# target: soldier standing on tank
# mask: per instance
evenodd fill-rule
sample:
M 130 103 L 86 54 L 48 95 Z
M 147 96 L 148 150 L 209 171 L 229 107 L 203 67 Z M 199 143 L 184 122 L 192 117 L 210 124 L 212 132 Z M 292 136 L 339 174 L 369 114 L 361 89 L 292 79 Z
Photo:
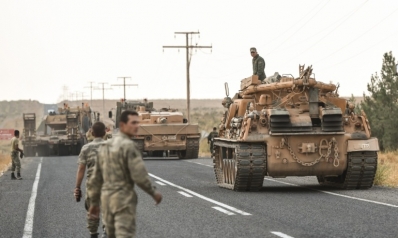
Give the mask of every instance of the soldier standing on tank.
M 215 137 L 219 137 L 218 136 L 217 128 L 215 127 L 213 127 L 213 131 L 209 134 L 207 138 L 208 140 L 208 144 L 210 144 L 210 149 L 211 157 L 213 157 L 213 144 L 214 144 L 213 140 Z
M 19 155 L 18 157 L 18 152 L 22 153 L 21 154 L 20 156 L 22 159 L 23 155 L 23 149 L 22 151 L 19 147 L 19 134 L 20 134 L 19 130 L 15 130 L 14 132 L 14 136 L 11 140 L 11 157 L 12 161 L 11 174 L 11 179 L 13 180 L 18 179 L 16 180 L 21 180 L 22 178 L 20 174 L 21 165 Z M 15 173 L 14 175 L 15 170 L 17 173 L 17 177 L 15 177 Z
M 90 127 L 86 134 L 86 137 L 88 142 L 92 142 L 94 139 L 94 137 L 92 133 L 92 127 Z
M 88 182 L 88 193 L 91 200 L 91 205 L 89 211 L 89 216 L 93 219 L 98 219 L 99 213 L 99 205 L 101 200 L 101 208 L 106 229 L 109 238 L 120 237 L 134 237 L 136 232 L 135 223 L 137 200 L 137 195 L 134 189 L 134 185 L 136 184 L 153 198 L 158 205 L 161 201 L 163 196 L 152 185 L 140 152 L 131 138 L 138 133 L 139 121 L 138 113 L 134 111 L 126 110 L 120 116 L 118 136 L 106 142 L 100 146 L 96 164 L 93 175 Z
M 265 62 L 263 58 L 258 54 L 256 49 L 257 48 L 253 47 L 249 49 L 252 57 L 253 57 L 252 61 L 253 67 L 253 75 L 257 75 L 260 81 L 263 81 L 266 77 L 266 75 L 264 71 L 265 67 Z
M 94 138 L 91 142 L 83 146 L 80 153 L 78 161 L 79 166 L 77 171 L 76 180 L 76 185 L 74 193 L 75 198 L 79 201 L 81 196 L 81 191 L 80 187 L 86 170 L 87 169 L 86 189 L 85 198 L 85 207 L 87 211 L 90 206 L 91 202 L 87 192 L 87 182 L 91 176 L 93 172 L 98 152 L 98 147 L 104 142 L 103 138 L 105 134 L 105 125 L 101 122 L 97 122 L 93 124 L 90 132 Z M 87 227 L 90 233 L 92 238 L 99 237 L 97 232 L 99 225 L 99 219 L 89 219 L 87 216 Z M 102 237 L 106 237 L 106 233 L 104 232 Z M 104 231 L 106 230 L 103 228 Z

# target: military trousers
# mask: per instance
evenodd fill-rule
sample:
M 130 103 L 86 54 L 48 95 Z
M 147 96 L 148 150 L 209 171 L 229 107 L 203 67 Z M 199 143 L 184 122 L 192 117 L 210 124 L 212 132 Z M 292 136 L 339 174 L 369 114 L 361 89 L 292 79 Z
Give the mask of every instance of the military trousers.
M 211 156 L 213 155 L 214 151 L 213 145 L 214 143 L 212 140 L 209 145 L 209 149 Z
M 107 196 L 101 195 L 101 207 L 103 216 L 103 220 L 108 238 L 134 238 L 136 231 L 136 211 L 137 203 L 136 201 L 131 203 L 120 206 L 120 203 L 114 199 L 111 199 L 111 196 Z
M 97 233 L 100 222 L 100 218 L 96 219 L 89 218 L 88 214 L 86 219 L 87 221 L 87 227 L 90 233 L 91 234 L 95 234 Z M 88 212 L 90 205 L 91 205 L 89 195 L 88 197 L 87 187 L 87 183 L 86 185 L 85 202 L 85 207 Z M 101 210 L 100 213 L 101 215 Z
M 12 163 L 11 172 L 15 172 L 20 173 L 21 166 L 20 159 L 18 155 L 18 152 L 16 151 L 14 152 L 12 152 L 11 155 Z

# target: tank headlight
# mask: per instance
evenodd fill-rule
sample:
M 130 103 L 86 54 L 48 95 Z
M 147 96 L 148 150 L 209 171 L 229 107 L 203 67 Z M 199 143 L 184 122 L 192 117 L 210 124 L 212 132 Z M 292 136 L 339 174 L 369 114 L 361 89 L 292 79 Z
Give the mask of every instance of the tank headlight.
M 181 136 L 181 140 L 185 140 L 185 136 Z
M 151 139 L 151 136 L 147 136 L 144 138 L 148 141 L 152 140 Z

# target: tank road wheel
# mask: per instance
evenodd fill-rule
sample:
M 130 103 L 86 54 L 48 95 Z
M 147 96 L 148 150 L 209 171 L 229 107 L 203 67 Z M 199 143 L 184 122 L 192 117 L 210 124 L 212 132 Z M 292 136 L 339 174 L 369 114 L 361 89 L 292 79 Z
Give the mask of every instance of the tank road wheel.
M 265 145 L 263 144 L 235 143 L 216 141 L 214 145 L 215 158 L 213 159 L 215 173 L 217 182 L 220 187 L 226 188 L 237 191 L 257 191 L 262 188 L 266 167 L 266 162 Z
M 363 151 L 359 152 L 348 152 L 348 165 L 346 171 L 342 175 L 335 177 L 317 176 L 318 182 L 322 185 L 332 186 L 344 189 L 367 189 L 372 187 L 377 168 L 377 152 L 371 151 Z

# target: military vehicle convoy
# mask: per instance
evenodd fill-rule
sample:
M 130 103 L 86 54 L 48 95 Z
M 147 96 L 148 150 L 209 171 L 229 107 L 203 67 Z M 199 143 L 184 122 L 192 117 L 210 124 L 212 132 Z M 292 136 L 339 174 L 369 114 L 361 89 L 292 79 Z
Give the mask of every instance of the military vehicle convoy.
M 153 109 L 153 102 L 144 101 L 144 102 L 135 101 L 127 102 L 123 100 L 117 102 L 116 113 L 116 121 L 118 121 L 122 112 L 126 110 L 134 110 L 138 112 L 140 119 L 140 125 L 137 136 L 133 138 L 141 152 L 145 153 L 149 156 L 160 157 L 167 156 L 165 157 L 177 156 L 181 159 L 190 159 L 198 157 L 200 136 L 198 124 L 191 124 L 184 118 L 182 113 L 174 109 L 163 108 L 159 110 Z M 109 112 L 109 117 L 112 118 L 112 111 Z M 119 123 L 115 123 L 117 129 Z
M 46 115 L 43 121 L 43 132 L 39 135 L 35 129 L 36 121 L 35 113 L 27 113 L 23 114 L 24 126 L 24 138 L 22 142 L 26 156 L 45 156 L 56 155 L 60 156 L 65 155 L 79 155 L 81 148 L 88 141 L 85 137 L 85 133 L 91 126 L 91 110 L 87 105 L 80 108 L 69 108 L 65 103 L 63 108 L 59 108 L 58 113 L 52 112 L 48 115 Z
M 323 83 L 316 80 L 311 67 L 299 66 L 299 77 L 295 78 L 291 75 L 281 75 L 277 73 L 261 82 L 256 75 L 241 80 L 240 90 L 233 98 L 229 97 L 228 83 L 225 87 L 227 95 L 221 104 L 227 109 L 219 127 L 219 137 L 215 138 L 214 145 L 214 168 L 217 184 L 221 187 L 237 191 L 256 191 L 262 188 L 264 176 L 279 178 L 290 176 L 316 176 L 320 184 L 333 186 L 344 189 L 367 189 L 372 187 L 377 167 L 377 154 L 379 147 L 377 138 L 371 137 L 370 125 L 364 112 L 359 115 L 354 113 L 354 105 L 339 97 L 337 85 L 330 83 Z

